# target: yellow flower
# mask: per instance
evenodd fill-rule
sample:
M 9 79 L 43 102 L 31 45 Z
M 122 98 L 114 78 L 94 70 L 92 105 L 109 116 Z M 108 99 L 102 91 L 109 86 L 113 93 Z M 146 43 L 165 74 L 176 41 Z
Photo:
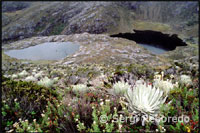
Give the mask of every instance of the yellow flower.
M 187 132 L 190 133 L 191 132 L 190 128 L 186 126 Z

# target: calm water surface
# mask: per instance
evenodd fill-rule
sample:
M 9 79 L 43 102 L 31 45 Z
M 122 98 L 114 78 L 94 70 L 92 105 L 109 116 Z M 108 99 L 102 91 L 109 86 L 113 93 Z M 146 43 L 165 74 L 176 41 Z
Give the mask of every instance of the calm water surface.
M 150 51 L 154 54 L 165 54 L 163 53 L 167 52 L 167 50 L 153 46 L 152 45 L 144 44 L 139 43 L 139 45 L 143 46 L 145 48 Z
M 79 50 L 80 45 L 79 44 L 75 44 L 71 42 L 49 42 L 41 44 L 34 46 L 33 46 L 26 48 L 17 50 L 13 50 L 5 51 L 5 55 L 6 54 L 11 57 L 13 57 L 19 59 L 39 60 L 58 60 L 64 58 L 69 55 L 74 53 L 78 50 Z

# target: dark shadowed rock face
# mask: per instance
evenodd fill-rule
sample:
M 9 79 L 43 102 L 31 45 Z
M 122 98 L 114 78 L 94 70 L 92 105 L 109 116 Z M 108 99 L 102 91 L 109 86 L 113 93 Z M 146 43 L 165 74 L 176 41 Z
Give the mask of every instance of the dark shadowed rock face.
M 177 47 L 175 46 L 186 46 L 188 45 L 184 42 L 179 38 L 178 38 L 176 34 L 171 35 L 167 34 L 164 34 L 160 32 L 156 31 L 146 30 L 142 31 L 138 30 L 134 30 L 135 33 L 122 33 L 111 35 L 111 37 L 117 37 L 124 38 L 135 41 L 135 42 L 139 43 L 143 43 L 156 46 L 167 50 L 173 50 Z

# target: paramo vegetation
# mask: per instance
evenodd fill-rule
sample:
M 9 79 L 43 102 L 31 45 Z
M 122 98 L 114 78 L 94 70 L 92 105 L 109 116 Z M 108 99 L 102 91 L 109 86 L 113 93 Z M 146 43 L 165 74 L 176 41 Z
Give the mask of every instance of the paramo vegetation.
M 132 78 L 126 78 L 126 70 L 130 70 L 130 66 L 122 73 L 122 68 L 118 67 L 111 72 L 113 74 L 109 76 L 105 74 L 101 75 L 100 79 L 104 78 L 104 83 L 95 85 L 87 83 L 71 85 L 63 89 L 56 86 L 59 78 L 53 78 L 45 76 L 42 72 L 38 72 L 30 73 L 24 70 L 21 72 L 10 75 L 3 76 L 2 89 L 3 93 L 2 98 L 3 102 L 2 106 L 3 126 L 4 131 L 13 132 L 11 131 L 24 132 L 42 132 L 46 131 L 57 132 L 110 132 L 114 131 L 118 132 L 125 131 L 137 132 L 142 131 L 165 132 L 174 132 L 172 131 L 186 132 L 199 131 L 198 126 L 199 119 L 198 114 L 199 99 L 198 98 L 199 93 L 198 88 L 198 78 L 186 74 L 176 77 L 177 75 L 167 75 L 162 71 L 149 74 L 146 78 L 142 78 L 135 80 Z M 173 122 L 171 121 L 163 122 L 161 116 L 168 117 L 181 116 L 185 116 L 189 117 L 189 121 L 179 121 Z M 129 121 L 120 121 L 121 117 L 140 117 L 141 121 L 133 123 Z M 101 121 L 102 116 L 106 117 L 104 122 Z M 144 115 L 150 116 L 146 120 Z M 142 71 L 147 71 L 145 67 Z

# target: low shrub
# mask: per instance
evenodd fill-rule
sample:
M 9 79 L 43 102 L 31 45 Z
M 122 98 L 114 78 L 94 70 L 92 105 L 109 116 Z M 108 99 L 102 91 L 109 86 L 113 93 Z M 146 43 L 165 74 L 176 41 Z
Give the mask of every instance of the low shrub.
M 56 97 L 58 96 L 56 92 L 52 89 L 47 88 L 42 86 L 40 86 L 31 82 L 21 81 L 15 81 L 8 78 L 2 77 L 2 102 L 3 100 L 2 107 L 2 118 L 3 122 L 2 123 L 3 129 L 7 131 L 8 130 L 10 129 L 13 123 L 19 121 L 19 119 L 32 121 L 34 119 L 39 119 L 41 114 L 48 102 L 48 98 L 52 97 Z

